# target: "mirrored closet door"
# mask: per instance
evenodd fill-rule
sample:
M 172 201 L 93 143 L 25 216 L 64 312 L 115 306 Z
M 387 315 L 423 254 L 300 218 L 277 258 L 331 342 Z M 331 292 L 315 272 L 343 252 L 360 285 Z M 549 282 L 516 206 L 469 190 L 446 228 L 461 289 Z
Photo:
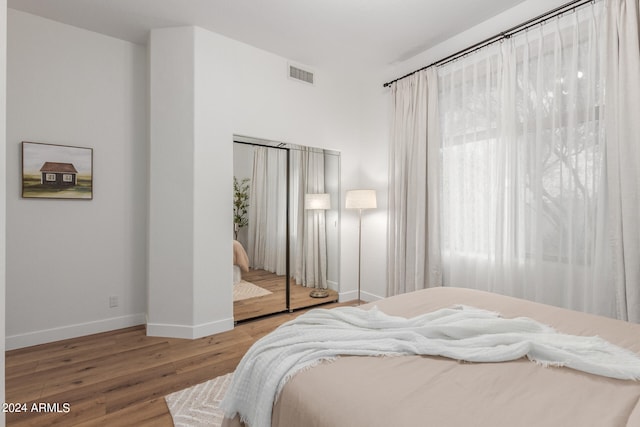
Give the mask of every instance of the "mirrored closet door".
M 247 137 L 234 136 L 234 320 L 238 321 L 338 300 L 339 220 L 339 153 L 332 151 Z
M 288 251 L 288 172 L 288 150 L 254 141 L 234 141 L 234 292 L 234 320 L 239 321 L 288 310 L 288 285 L 287 278 L 289 274 Z

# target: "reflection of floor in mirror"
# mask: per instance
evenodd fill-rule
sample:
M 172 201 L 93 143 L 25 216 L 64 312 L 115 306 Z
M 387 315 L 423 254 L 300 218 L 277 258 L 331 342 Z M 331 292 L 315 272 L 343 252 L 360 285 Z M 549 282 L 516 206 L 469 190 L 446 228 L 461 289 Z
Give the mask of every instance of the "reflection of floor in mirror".
M 242 300 L 234 302 L 234 321 L 240 321 L 287 310 L 286 309 L 285 278 L 264 270 L 251 270 L 248 272 L 242 272 L 242 279 L 268 290 L 272 292 L 271 294 L 259 297 Z M 325 298 L 313 298 L 308 295 L 313 288 L 304 287 L 296 284 L 294 280 L 291 280 L 290 288 L 291 308 L 296 309 L 337 301 L 338 299 L 338 293 L 333 290 L 329 290 L 329 296 Z

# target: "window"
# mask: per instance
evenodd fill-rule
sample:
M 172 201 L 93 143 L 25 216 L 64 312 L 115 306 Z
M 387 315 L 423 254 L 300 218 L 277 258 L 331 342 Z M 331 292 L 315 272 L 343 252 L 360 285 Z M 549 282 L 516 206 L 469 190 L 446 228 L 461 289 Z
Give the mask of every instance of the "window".
M 479 257 L 489 260 L 506 259 L 517 264 L 533 259 L 582 265 L 591 263 L 593 253 L 591 249 L 599 200 L 598 186 L 602 172 L 604 131 L 603 82 L 600 55 L 603 46 L 594 21 L 600 17 L 599 5 L 594 13 L 580 11 L 504 41 L 439 69 L 439 105 L 442 120 L 443 248 L 446 252 L 467 257 Z

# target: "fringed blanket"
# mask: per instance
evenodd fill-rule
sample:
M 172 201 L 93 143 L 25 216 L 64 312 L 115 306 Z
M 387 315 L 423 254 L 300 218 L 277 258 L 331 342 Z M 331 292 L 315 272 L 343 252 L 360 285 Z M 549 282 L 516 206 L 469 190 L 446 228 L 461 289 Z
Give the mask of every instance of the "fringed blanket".
M 469 362 L 505 362 L 525 357 L 544 366 L 564 366 L 597 375 L 620 379 L 640 379 L 640 356 L 616 346 L 598 337 L 588 337 L 560 334 L 550 327 L 528 318 L 503 319 L 497 313 L 464 306 L 442 309 L 409 319 L 387 315 L 375 308 L 368 310 L 352 307 L 312 310 L 283 325 L 254 344 L 241 361 L 221 406 L 227 418 L 232 418 L 237 414 L 250 427 L 270 427 L 272 407 L 282 387 L 293 375 L 322 361 L 332 360 L 341 355 L 372 356 L 418 355 L 441 356 Z

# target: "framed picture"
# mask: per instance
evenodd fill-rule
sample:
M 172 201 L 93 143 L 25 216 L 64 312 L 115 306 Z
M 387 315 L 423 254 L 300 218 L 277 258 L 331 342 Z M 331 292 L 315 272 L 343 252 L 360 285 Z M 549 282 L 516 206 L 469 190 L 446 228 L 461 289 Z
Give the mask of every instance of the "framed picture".
M 89 148 L 30 142 L 22 142 L 22 198 L 31 198 L 76 199 L 86 199 L 91 200 L 93 196 L 93 149 Z

